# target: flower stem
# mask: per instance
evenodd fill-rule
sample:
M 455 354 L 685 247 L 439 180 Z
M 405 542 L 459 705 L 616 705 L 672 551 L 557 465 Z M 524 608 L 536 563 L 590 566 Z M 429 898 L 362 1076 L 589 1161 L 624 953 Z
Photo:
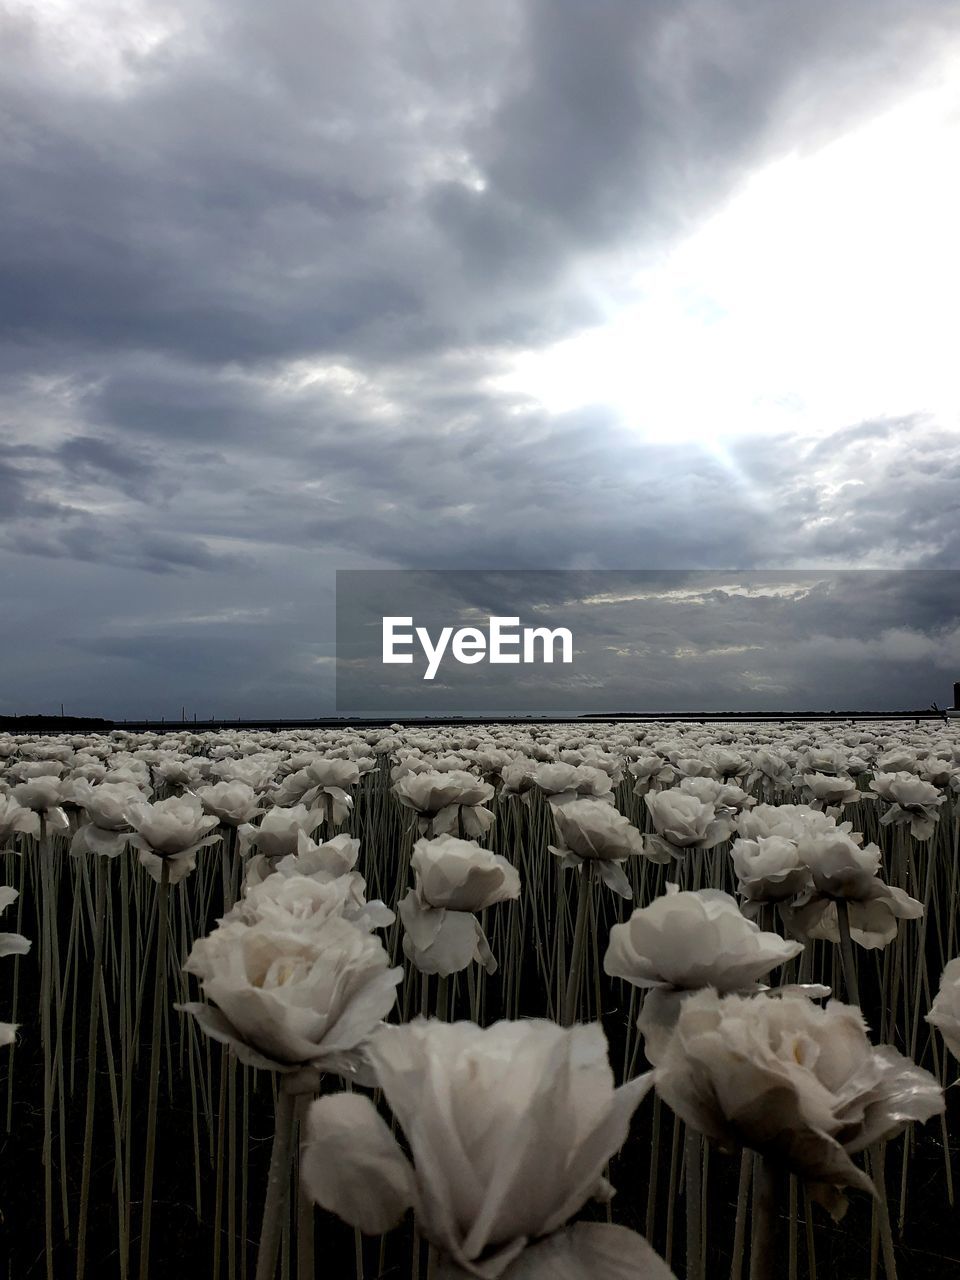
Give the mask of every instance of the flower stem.
M 741 1161 L 732 1258 L 730 1276 L 731 1280 L 741 1280 L 744 1250 L 747 1204 L 753 1173 L 753 1157 L 750 1151 L 744 1147 L 741 1153 Z
M 149 1273 L 150 1243 L 159 1084 L 160 1071 L 161 1023 L 166 982 L 167 922 L 169 894 L 169 862 L 165 857 L 162 862 L 158 902 L 158 931 L 155 975 L 148 1104 L 139 1272 L 140 1280 L 147 1280 Z
M 750 1262 L 750 1280 L 771 1280 L 775 1273 L 774 1262 L 775 1228 L 776 1224 L 775 1209 L 775 1181 L 774 1170 L 766 1158 L 758 1155 L 755 1161 L 753 1215 L 753 1225 Z
M 306 1193 L 302 1181 L 298 1181 L 297 1218 L 297 1270 L 298 1280 L 314 1280 L 316 1272 L 315 1265 L 315 1205 Z M 299 1097 L 297 1108 L 298 1118 L 298 1130 L 302 1137 L 305 1127 L 306 1114 L 312 1099 L 312 1095 L 304 1094 Z
M 848 904 L 845 898 L 837 898 L 836 903 L 840 940 L 841 962 L 847 999 L 849 1003 L 859 1008 L 860 1002 L 857 977 L 850 929 Z
M 580 870 L 580 879 L 577 911 L 570 963 L 567 979 L 565 994 L 562 1025 L 566 1027 L 573 1025 L 578 1011 L 589 901 L 591 889 L 593 866 L 591 860 L 584 860 Z
M 701 1280 L 700 1260 L 701 1256 L 701 1146 L 700 1135 L 688 1125 L 684 1138 L 686 1173 L 686 1280 Z
M 45 817 L 41 815 L 38 851 L 41 898 L 41 1032 L 44 1067 L 44 1137 L 43 1142 L 45 1259 L 47 1280 L 54 1280 L 53 1263 L 53 1202 L 52 1181 L 53 1057 L 51 1008 L 52 996 L 52 935 L 55 924 L 54 887 L 51 867 L 52 849 L 47 830 Z
M 255 1280 L 274 1280 L 281 1233 L 290 1182 L 291 1152 L 295 1119 L 295 1096 L 285 1091 L 281 1084 L 277 1097 L 274 1135 L 258 1252 Z
M 876 1208 L 885 1273 L 887 1280 L 897 1280 L 897 1268 L 885 1182 L 885 1157 L 886 1143 L 880 1142 L 870 1150 L 868 1157 L 874 1182 L 877 1192 L 877 1204 Z
M 223 1230 L 223 1194 L 224 1172 L 227 1162 L 227 1152 L 225 1144 L 225 1123 L 227 1107 L 227 1087 L 228 1051 L 225 1046 L 221 1055 L 219 1090 L 218 1121 L 216 1145 L 217 1156 L 216 1163 L 216 1178 L 214 1199 L 215 1211 L 213 1230 L 213 1265 L 212 1272 L 213 1280 L 220 1280 Z
M 7 1058 L 7 1093 L 6 1116 L 6 1133 L 10 1134 L 12 1130 L 14 1085 L 14 1059 L 16 1047 L 15 1043 L 9 1047 Z M 15 860 L 19 862 L 19 875 L 16 926 L 16 933 L 22 933 L 23 912 L 25 899 L 24 891 L 29 860 L 25 849 L 21 856 Z M 10 1020 L 16 1024 L 20 981 L 20 955 L 14 955 L 13 960 L 13 994 Z
M 94 946 L 89 1019 L 87 1088 L 83 1157 L 77 1244 L 77 1280 L 83 1280 L 85 1268 L 87 1230 L 91 1173 L 96 1087 L 96 1068 L 99 1032 L 100 991 L 108 864 L 101 865 L 100 859 L 95 857 L 93 865 L 97 883 L 95 917 L 93 922 Z

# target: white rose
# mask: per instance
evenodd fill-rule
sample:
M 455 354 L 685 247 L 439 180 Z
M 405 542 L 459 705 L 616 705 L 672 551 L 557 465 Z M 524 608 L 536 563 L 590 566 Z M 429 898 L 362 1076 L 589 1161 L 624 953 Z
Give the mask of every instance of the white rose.
M 302 802 L 307 793 L 316 787 L 316 783 L 305 767 L 285 776 L 279 786 L 272 791 L 271 798 L 278 807 L 291 807 Z
M 729 747 L 721 746 L 710 746 L 705 749 L 703 754 L 714 766 L 720 776 L 726 778 L 743 775 L 747 772 L 747 764 L 740 752 Z
M 812 1196 L 839 1218 L 846 1206 L 843 1190 L 850 1186 L 872 1191 L 872 1184 L 850 1157 L 875 1142 L 895 1136 L 912 1120 L 922 1121 L 944 1110 L 943 1093 L 935 1079 L 889 1046 L 873 1047 L 859 1010 L 833 1001 L 823 1010 L 801 995 L 743 997 L 705 990 L 687 998 L 655 1075 L 657 1091 L 685 1122 L 728 1151 L 742 1145 L 763 1153 L 803 1179 Z
M 645 852 L 662 862 L 688 848 L 710 849 L 729 837 L 735 826 L 729 818 L 718 818 L 712 804 L 706 804 L 694 796 L 675 788 L 655 793 L 649 792 L 643 797 L 656 832 L 656 836 L 648 836 L 645 842 Z
M 582 799 L 553 809 L 553 820 L 559 836 L 563 843 L 562 849 L 551 846 L 551 851 L 560 855 L 571 853 L 579 858 L 601 861 L 620 860 L 643 852 L 642 836 L 626 817 L 604 802 L 596 799 Z
M 130 828 L 125 814 L 128 807 L 143 800 L 143 795 L 134 782 L 101 783 L 94 785 L 83 779 L 74 781 L 74 802 L 84 809 L 90 821 L 77 830 L 71 842 L 71 853 L 78 856 L 87 853 L 114 858 L 122 853 L 126 845 Z
M 677 759 L 676 766 L 678 772 L 681 777 L 690 778 L 696 777 L 712 779 L 717 778 L 717 770 L 715 766 L 710 760 L 696 756 L 691 757 L 682 757 Z
M 753 757 L 744 785 L 749 788 L 761 780 L 776 787 L 783 788 L 789 786 L 792 778 L 792 770 L 790 764 L 783 756 L 765 748 L 759 748 Z
M 705 804 L 711 805 L 715 808 L 736 812 L 756 804 L 756 798 L 749 795 L 739 786 L 708 777 L 684 777 L 679 784 L 679 790 L 684 794 L 692 795 Z
M 61 807 L 64 797 L 63 789 L 65 784 L 57 777 L 49 776 L 41 776 L 21 783 L 12 789 L 13 800 L 20 806 L 42 816 L 50 829 L 65 830 L 69 828 L 69 822 Z
M 200 800 L 194 794 L 152 802 L 134 800 L 125 807 L 124 815 L 137 834 L 130 839 L 135 846 L 161 857 L 182 855 L 212 842 L 215 838 L 206 835 L 217 824 L 218 818 L 204 814 Z
M 489 1028 L 418 1020 L 402 1027 L 383 1029 L 368 1048 L 380 1087 L 410 1145 L 412 1165 L 370 1102 L 355 1095 L 324 1097 L 310 1107 L 301 1171 L 305 1187 L 314 1200 L 364 1230 L 380 1232 L 395 1224 L 407 1207 L 414 1207 L 421 1233 L 440 1250 L 448 1275 L 465 1274 L 490 1280 L 576 1275 L 662 1277 L 644 1247 L 637 1245 L 633 1269 L 602 1271 L 603 1245 L 609 1239 L 608 1267 L 619 1246 L 603 1227 L 594 1226 L 594 1249 L 582 1244 L 584 1271 L 568 1271 L 573 1238 L 565 1233 L 523 1252 L 533 1242 L 560 1231 L 592 1195 L 608 1194 L 603 1179 L 604 1166 L 626 1139 L 632 1114 L 650 1085 L 644 1076 L 616 1090 L 606 1056 L 606 1042 L 600 1026 L 559 1027 L 548 1021 L 499 1022 Z
M 858 790 L 856 783 L 846 776 L 835 776 L 819 773 L 808 773 L 803 776 L 804 794 L 807 800 L 838 809 L 849 804 L 855 803 L 863 798 L 863 794 Z
M 198 760 L 191 758 L 184 759 L 174 758 L 159 761 L 154 767 L 154 774 L 157 779 L 169 785 L 177 785 L 187 787 L 193 787 L 197 785 L 202 776 L 201 764 Z
M 443 772 L 432 770 L 407 775 L 394 784 L 393 790 L 401 804 L 425 816 L 435 816 L 450 805 L 465 805 L 470 806 L 487 803 L 493 797 L 494 789 L 475 775 L 462 770 Z
M 245 824 L 238 828 L 242 853 L 254 846 L 268 858 L 276 858 L 297 852 L 300 833 L 310 834 L 321 826 L 324 820 L 323 809 L 308 809 L 306 805 L 298 804 L 289 807 L 275 806 L 265 813 L 259 825 Z
M 960 956 L 948 962 L 942 974 L 939 989 L 926 1020 L 939 1029 L 949 1049 L 955 1057 L 960 1058 Z
M 336 876 L 342 876 L 352 871 L 359 857 L 360 839 L 342 833 L 326 841 L 317 843 L 302 831 L 298 835 L 297 851 L 295 855 L 288 855 L 277 864 L 277 871 L 287 867 L 295 869 L 295 874 L 310 875 L 320 871 Z
M 79 779 L 74 782 L 74 801 L 85 810 L 91 822 L 102 831 L 124 831 L 130 829 L 125 810 L 130 804 L 142 801 L 144 797 L 135 783 L 125 782 L 92 784 L 85 780 Z
M 287 910 L 281 924 L 265 917 L 248 926 L 232 920 L 195 945 L 183 969 L 200 977 L 203 992 L 213 1004 L 193 1003 L 177 1007 L 192 1014 L 206 1033 L 233 1048 L 240 1060 L 252 1066 L 288 1073 L 302 1070 L 352 1072 L 358 1065 L 362 1048 L 395 1002 L 395 988 L 402 978 L 402 968 L 389 968 L 389 959 L 379 939 L 336 914 L 328 914 L 319 924 L 309 919 L 299 928 L 291 928 Z M 284 881 L 296 891 L 305 889 L 294 881 Z
M 502 790 L 502 796 L 517 796 L 526 799 L 534 787 L 533 774 L 536 768 L 536 762 L 530 758 L 504 765 L 501 772 Z
M 803 951 L 803 943 L 783 940 L 777 933 L 761 931 L 757 924 L 745 917 L 731 895 L 712 889 L 681 892 L 675 884 L 667 884 L 667 894 L 633 913 L 628 922 L 612 927 L 603 967 L 608 974 L 649 990 L 637 1022 L 643 1036 L 646 1056 L 651 1063 L 659 1062 L 688 993 L 708 986 L 724 992 L 750 992 L 769 972 Z
M 225 825 L 234 826 L 250 822 L 252 818 L 262 813 L 263 809 L 258 805 L 255 791 L 248 783 L 236 779 L 232 780 L 222 780 L 212 785 L 198 788 L 196 792 L 206 812 L 215 816 Z
M 107 770 L 101 781 L 105 783 L 132 783 L 137 786 L 144 798 L 149 798 L 152 794 L 152 788 L 150 782 L 149 770 L 126 766 L 117 766 Z
M 415 874 L 415 885 L 397 905 L 404 926 L 403 951 L 420 971 L 448 976 L 465 968 L 475 959 L 493 973 L 497 966 L 480 924 L 473 913 L 499 902 L 520 897 L 520 875 L 506 859 L 476 844 L 449 836 L 441 836 L 430 840 L 422 839 L 416 843 L 410 864 Z
M 731 847 L 731 859 L 738 878 L 738 891 L 750 903 L 760 903 L 786 900 L 803 891 L 810 882 L 810 873 L 800 854 L 797 842 L 781 836 L 762 836 L 755 839 L 737 838 Z
M 877 773 L 871 784 L 871 792 L 888 802 L 889 806 L 881 817 L 881 825 L 901 824 L 909 825 L 911 834 L 916 840 L 928 841 L 934 833 L 939 815 L 939 806 L 945 803 L 946 798 L 932 783 L 924 781 L 911 772 Z
M 43 777 L 49 777 L 58 778 L 62 776 L 66 767 L 64 763 L 57 761 L 20 761 L 9 768 L 9 778 L 18 781 L 23 781 Z
M 553 819 L 561 844 L 548 846 L 550 852 L 562 859 L 562 866 L 581 867 L 585 861 L 595 867 L 600 877 L 607 886 L 622 897 L 633 898 L 633 889 L 620 864 L 627 858 L 643 854 L 645 850 L 642 834 L 611 805 L 600 799 L 582 799 L 551 807 Z
M 798 764 L 800 772 L 808 771 L 823 774 L 842 774 L 848 772 L 848 762 L 845 752 L 837 747 L 823 746 L 809 748 L 801 754 Z
M 7 840 L 16 833 L 29 834 L 35 836 L 39 835 L 40 827 L 38 815 L 25 806 L 18 804 L 12 796 L 0 793 L 0 840 Z
M 320 758 L 313 760 L 306 769 L 321 788 L 332 787 L 343 790 L 357 784 L 360 778 L 360 766 L 356 760 L 336 758 Z
M 613 926 L 603 964 L 605 972 L 643 988 L 695 989 L 710 986 L 722 991 L 743 991 L 751 988 L 772 970 L 803 951 L 802 943 L 785 940 L 775 933 L 761 931 L 757 924 L 744 917 L 734 897 L 718 890 L 679 891 L 676 885 L 668 885 L 668 892 L 645 907 L 634 911 L 627 922 Z
M 809 867 L 815 887 L 821 892 L 833 897 L 861 898 L 870 895 L 872 883 L 879 873 L 881 865 L 881 851 L 874 843 L 862 847 L 847 835 L 839 832 L 825 832 L 802 839 L 798 844 L 800 855 Z
M 601 798 L 613 802 L 611 777 L 607 771 L 587 764 L 574 765 L 557 762 L 538 764 L 532 774 L 532 781 L 535 787 L 554 804 L 561 804 L 580 798 Z
M 339 915 L 366 931 L 393 923 L 394 913 L 378 900 L 367 903 L 364 896 L 365 884 L 361 876 L 353 874 L 335 876 L 321 871 L 310 875 L 299 874 L 291 865 L 296 859 L 283 859 L 276 871 L 245 891 L 242 897 L 222 920 L 227 923 L 237 921 L 250 925 L 264 920 L 277 928 L 321 925 L 330 915 Z M 217 937 L 218 929 L 209 937 Z
M 916 752 L 907 748 L 897 747 L 879 756 L 876 761 L 876 767 L 881 773 L 914 772 L 917 767 L 917 759 Z
M 484 834 L 492 825 L 493 813 L 483 806 L 494 797 L 494 788 L 475 775 L 463 770 L 432 771 L 406 775 L 393 784 L 393 790 L 400 803 L 417 814 L 417 824 L 420 834 L 437 835 L 456 832 L 462 827 L 462 835 L 473 838 Z
M 634 793 L 639 796 L 645 795 L 648 791 L 658 783 L 671 784 L 676 776 L 676 770 L 658 755 L 644 755 L 637 758 L 633 763 L 628 766 L 628 771 L 635 778 Z
M 212 773 L 225 781 L 238 781 L 246 783 L 257 793 L 265 791 L 271 784 L 276 773 L 277 761 L 273 757 L 267 760 L 251 758 L 240 760 L 227 759 L 216 762 L 212 767 Z
M 0 957 L 25 954 L 30 951 L 31 941 L 18 933 L 0 932 Z M 8 886 L 0 886 L 0 913 L 2 913 L 17 900 L 20 891 Z M 0 1048 L 14 1043 L 18 1024 L 0 1022 Z
M 759 804 L 754 808 L 741 813 L 737 821 L 737 831 L 740 836 L 747 839 L 754 839 L 775 835 L 796 841 L 822 832 L 848 834 L 853 829 L 850 823 L 837 824 L 834 816 L 806 805 L 786 804 L 781 805 Z
M 322 884 L 341 881 L 350 907 L 344 911 L 346 918 L 366 928 L 381 928 L 393 923 L 396 915 L 380 899 L 366 900 L 366 881 L 354 868 L 359 854 L 360 840 L 344 833 L 318 844 L 301 832 L 298 839 L 298 852 L 272 861 L 259 856 L 248 862 L 244 879 L 244 894 L 249 893 L 274 873 L 286 878 L 307 877 Z
M 426 905 L 458 911 L 477 912 L 496 903 L 520 897 L 519 872 L 502 856 L 494 853 L 473 842 L 444 835 L 430 839 L 421 839 L 416 842 L 411 859 L 411 867 L 415 874 L 420 897 Z
M 278 804 L 285 805 L 302 802 L 310 806 L 319 804 L 336 825 L 346 820 L 354 802 L 346 789 L 359 782 L 360 770 L 356 762 L 347 758 L 310 758 L 305 767 L 289 775 L 280 786 L 275 797 Z
M 175 885 L 195 868 L 197 851 L 220 841 L 220 835 L 206 833 L 219 824 L 216 817 L 204 814 L 200 800 L 193 794 L 155 802 L 133 801 L 127 805 L 124 814 L 136 834 L 129 837 L 129 843 L 139 850 L 139 860 L 154 880 L 160 881 L 165 862 L 170 883 Z

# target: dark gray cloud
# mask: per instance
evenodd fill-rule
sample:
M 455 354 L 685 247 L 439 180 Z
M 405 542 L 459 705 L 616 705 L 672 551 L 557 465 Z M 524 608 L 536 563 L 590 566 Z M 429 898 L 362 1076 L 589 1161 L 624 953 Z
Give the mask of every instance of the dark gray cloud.
M 960 31 L 957 15 L 933 0 L 811 3 L 511 0 L 306 5 L 303 0 L 135 4 L 122 13 L 94 3 L 80 20 L 15 1 L 0 15 L 0 38 L 10 52 L 0 77 L 0 422 L 0 553 L 4 566 L 5 709 L 44 710 L 65 698 L 91 713 L 173 713 L 193 698 L 221 714 L 302 714 L 331 700 L 332 569 L 350 566 L 569 569 L 872 565 L 953 567 L 960 559 L 960 445 L 955 428 L 918 405 L 793 435 L 651 442 L 604 404 L 553 414 L 497 383 L 513 357 L 602 320 L 620 265 L 655 260 L 721 206 L 750 174 L 781 155 L 806 153 L 895 103 Z
M 581 714 L 643 711 L 810 710 L 918 710 L 949 697 L 951 675 L 960 661 L 960 572 L 956 571 L 635 571 L 460 572 L 370 571 L 337 575 L 337 704 L 341 711 L 391 717 L 418 714 Z M 508 630 L 517 635 L 526 627 L 566 628 L 572 635 L 572 661 L 561 662 L 558 647 L 552 663 L 461 665 L 449 647 L 429 678 L 425 645 L 418 639 L 397 648 L 413 658 L 409 664 L 382 663 L 382 617 L 411 619 L 395 628 L 403 637 L 425 628 L 432 648 L 445 628 L 475 627 L 486 635 L 490 616 L 518 619 Z
M 60 338 L 88 344 L 162 349 L 213 363 L 332 351 L 396 354 L 504 335 L 523 340 L 554 327 L 542 315 L 558 305 L 560 321 L 594 314 L 589 293 L 566 280 L 579 248 L 678 229 L 731 187 L 748 165 L 836 129 L 887 103 L 958 22 L 939 2 L 849 0 L 845 5 L 601 0 L 597 5 L 529 0 L 468 8 L 413 3 L 398 11 L 369 3 L 325 6 L 321 15 L 305 2 L 272 6 L 268 20 L 254 3 L 169 7 L 190 25 L 138 61 L 125 91 L 103 96 L 58 66 L 32 16 L 14 10 L 4 20 L 6 40 L 20 46 L 20 71 L 6 75 L 1 105 L 16 124 L 4 167 L 7 187 L 0 268 L 5 336 L 34 344 Z
M 36 473 L 33 467 L 4 460 L 4 454 L 18 458 L 29 457 L 29 453 L 11 450 L 0 452 L 0 521 L 9 522 L 30 518 L 46 519 L 59 512 L 56 504 L 35 495 L 34 481 Z

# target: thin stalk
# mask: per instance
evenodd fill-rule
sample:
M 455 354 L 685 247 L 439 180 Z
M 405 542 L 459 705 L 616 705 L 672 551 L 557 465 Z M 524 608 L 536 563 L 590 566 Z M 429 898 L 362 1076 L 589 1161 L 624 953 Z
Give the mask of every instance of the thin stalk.
M 775 1273 L 774 1256 L 776 1218 L 774 1170 L 764 1157 L 756 1155 L 755 1162 L 753 1216 L 753 1226 L 750 1263 L 750 1280 L 771 1280 Z
M 577 911 L 571 957 L 566 986 L 563 1008 L 563 1026 L 568 1027 L 573 1024 L 577 1016 L 585 945 L 585 939 L 592 879 L 593 866 L 591 860 L 585 860 L 581 866 Z
M 225 1143 L 225 1122 L 227 1106 L 227 1085 L 228 1051 L 225 1046 L 221 1054 L 217 1139 L 216 1178 L 214 1201 L 215 1205 L 212 1280 L 220 1280 L 223 1227 L 223 1194 L 224 1172 L 228 1159 Z
M 17 911 L 15 931 L 21 934 L 23 926 L 24 894 L 28 864 L 28 852 L 24 848 L 17 859 L 19 867 Z M 7 1057 L 7 1083 L 6 1131 L 9 1135 L 12 1130 L 14 1082 L 14 1063 L 16 1047 L 16 1042 L 10 1045 Z M 17 1024 L 17 1017 L 20 975 L 20 954 L 13 956 L 13 994 L 10 1020 Z
M 647 1200 L 644 1235 L 652 1245 L 656 1218 L 658 1179 L 660 1164 L 660 1138 L 662 1103 L 658 1093 L 654 1097 Z
M 274 1280 L 289 1192 L 292 1149 L 296 1110 L 296 1097 L 281 1087 L 277 1094 L 274 1135 L 258 1252 L 255 1280 Z
M 848 905 L 846 899 L 838 898 L 836 904 L 840 941 L 841 963 L 846 994 L 849 1003 L 859 1008 L 860 1004 L 859 990 L 850 929 Z
M 77 1244 L 77 1280 L 82 1280 L 85 1272 L 87 1231 L 92 1158 L 96 1087 L 96 1075 L 100 1006 L 99 991 L 101 976 L 108 865 L 101 865 L 100 857 L 94 857 L 94 875 L 96 879 L 96 904 L 93 923 L 94 935 L 93 969 L 91 983 L 88 1048 L 87 1090 L 82 1171 Z
M 788 1251 L 788 1280 L 798 1280 L 798 1188 L 797 1177 L 791 1173 L 789 1177 L 789 1228 Z
M 730 1280 L 741 1280 L 743 1264 L 748 1197 L 752 1181 L 753 1165 L 753 1155 L 748 1149 L 742 1149 L 732 1258 L 730 1276 Z
M 877 1214 L 879 1221 L 879 1232 L 885 1272 L 888 1280 L 897 1280 L 897 1268 L 885 1183 L 885 1143 L 881 1142 L 870 1151 L 870 1162 L 873 1179 L 877 1192 Z
M 52 919 L 54 909 L 52 879 L 49 862 L 52 856 L 46 829 L 46 819 L 41 815 L 39 848 L 42 925 L 41 948 L 41 1033 L 43 1053 L 44 1087 L 44 1128 L 43 1151 L 44 1186 L 45 1259 L 47 1280 L 54 1280 L 53 1258 L 52 1123 L 53 1119 L 52 1010 L 52 933 L 55 926 Z
M 685 1153 L 686 1237 L 686 1280 L 701 1280 L 702 1273 L 701 1268 L 701 1142 L 700 1135 L 687 1125 L 684 1142 Z
M 808 1192 L 805 1187 L 804 1196 L 805 1217 L 804 1215 L 807 1256 L 807 1272 L 810 1280 L 817 1280 L 817 1269 L 816 1246 L 813 1217 L 812 1201 Z
M 158 895 L 158 930 L 154 993 L 145 1158 L 141 1228 L 139 1272 L 140 1280 L 146 1280 L 149 1275 L 150 1241 L 153 1200 L 153 1186 L 160 1071 L 162 1017 L 166 982 L 167 923 L 169 896 L 169 861 L 164 857 L 161 866 L 161 877 Z
M 297 1216 L 297 1270 L 298 1280 L 314 1280 L 315 1272 L 315 1207 L 313 1202 L 305 1192 L 302 1182 L 298 1177 Z M 311 1101 L 310 1095 L 304 1094 L 299 1098 L 297 1108 L 299 1132 L 302 1140 L 307 1110 Z

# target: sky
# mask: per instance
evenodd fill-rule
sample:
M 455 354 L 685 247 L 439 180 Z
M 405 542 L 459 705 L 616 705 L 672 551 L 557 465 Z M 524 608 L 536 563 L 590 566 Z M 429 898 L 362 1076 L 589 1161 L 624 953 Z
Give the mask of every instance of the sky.
M 337 662 L 324 673 L 336 682 L 336 707 L 341 713 L 400 720 L 418 716 L 589 715 L 645 712 L 910 711 L 951 705 L 951 683 L 960 671 L 960 571 L 936 570 L 599 570 L 362 570 L 337 573 Z M 523 640 L 536 627 L 551 634 L 549 663 L 543 660 L 545 637 Z M 401 661 L 383 662 L 385 642 Z M 497 647 L 490 618 L 503 638 Z M 560 629 L 570 634 L 565 654 Z
M 67 711 L 110 716 L 309 716 L 333 709 L 335 570 L 960 569 L 960 380 L 955 376 L 960 276 L 960 10 L 939 0 L 491 0 L 324 1 L 5 0 L 0 18 L 0 580 L 0 714 Z M 946 700 L 956 648 L 950 600 L 938 611 L 872 620 L 860 643 L 905 630 L 929 657 L 925 701 Z M 677 691 L 715 686 L 720 667 L 669 668 Z M 850 623 L 833 597 L 813 634 L 840 638 Z M 744 708 L 756 699 L 748 650 L 733 671 Z M 873 702 L 889 688 L 880 672 L 859 696 Z M 776 645 L 783 619 L 769 618 L 763 644 Z

